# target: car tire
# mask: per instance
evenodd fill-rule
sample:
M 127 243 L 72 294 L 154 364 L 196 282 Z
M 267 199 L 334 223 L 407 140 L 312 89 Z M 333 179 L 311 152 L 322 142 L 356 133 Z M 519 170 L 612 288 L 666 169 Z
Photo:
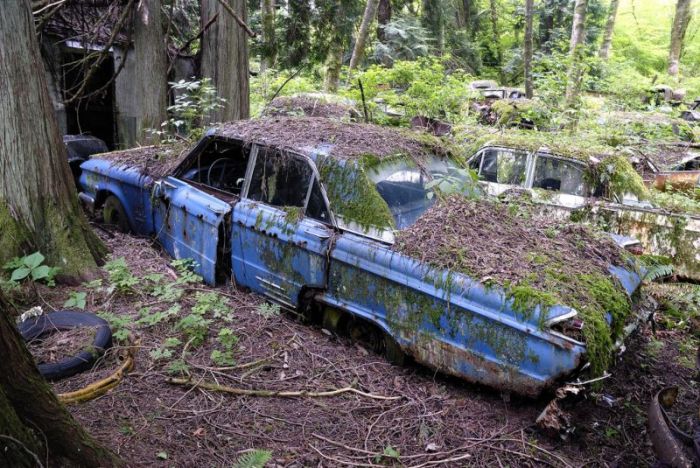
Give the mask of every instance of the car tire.
M 57 311 L 28 319 L 18 325 L 18 329 L 24 340 L 28 342 L 58 331 L 68 330 L 79 327 L 88 327 L 96 329 L 95 337 L 88 350 L 82 350 L 77 354 L 53 363 L 44 363 L 37 366 L 41 374 L 48 380 L 56 380 L 68 377 L 91 368 L 96 361 L 112 344 L 112 333 L 108 322 L 92 313 L 80 311 Z
M 102 213 L 103 213 L 103 220 L 104 224 L 115 226 L 119 232 L 126 233 L 130 232 L 129 221 L 124 208 L 118 198 L 113 195 L 109 195 L 104 202 Z

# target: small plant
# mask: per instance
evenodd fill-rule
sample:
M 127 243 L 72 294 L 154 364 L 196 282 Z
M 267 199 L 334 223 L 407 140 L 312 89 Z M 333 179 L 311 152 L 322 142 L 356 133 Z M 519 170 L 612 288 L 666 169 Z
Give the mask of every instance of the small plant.
M 223 350 L 213 350 L 209 358 L 217 365 L 222 366 L 231 366 L 235 364 L 235 361 L 233 355 L 233 348 L 238 344 L 238 337 L 230 328 L 224 328 L 219 331 L 217 339 Z
M 212 313 L 214 318 L 218 319 L 220 318 L 227 322 L 231 322 L 233 320 L 230 306 L 227 299 L 223 296 L 215 292 L 210 292 L 208 293 L 197 293 L 195 297 L 196 302 L 192 309 L 192 314 L 204 315 L 208 313 Z
M 188 342 L 191 342 L 192 345 L 196 347 L 202 344 L 207 334 L 209 325 L 211 324 L 211 320 L 206 319 L 201 315 L 194 313 L 192 313 L 181 319 L 177 324 L 175 328 L 183 333 Z
M 180 312 L 181 308 L 180 304 L 175 304 L 163 311 L 151 312 L 151 309 L 147 307 L 142 309 L 139 311 L 140 319 L 135 322 L 139 325 L 153 326 L 176 315 Z
M 264 468 L 265 464 L 270 460 L 272 456 L 272 452 L 265 450 L 255 449 L 242 455 L 236 462 L 233 468 Z
M 42 281 L 51 286 L 55 286 L 55 277 L 60 269 L 43 265 L 45 258 L 40 252 L 36 252 L 30 255 L 22 257 L 15 257 L 4 265 L 3 269 L 11 271 L 10 283 L 18 283 L 27 279 L 34 281 Z
M 167 373 L 174 375 L 185 375 L 189 374 L 189 367 L 185 361 L 181 359 L 178 359 L 171 362 L 167 369 Z
M 70 308 L 84 309 L 86 307 L 87 299 L 87 292 L 79 292 L 73 291 L 69 294 L 69 298 L 64 302 L 63 307 Z
M 187 81 L 183 80 L 169 83 L 175 95 L 174 105 L 167 108 L 170 118 L 161 124 L 161 130 L 150 129 L 151 133 L 162 138 L 167 142 L 174 142 L 177 136 L 192 141 L 199 139 L 202 135 L 204 121 L 207 115 L 223 107 L 224 99 L 217 96 L 215 87 L 209 78 L 199 80 Z
M 155 360 L 168 359 L 172 357 L 173 353 L 172 348 L 179 346 L 182 342 L 177 338 L 172 337 L 166 339 L 159 348 L 152 349 L 149 353 L 150 357 Z
M 104 270 L 108 272 L 110 285 L 108 292 L 110 293 L 113 291 L 129 294 L 135 292 L 135 286 L 139 284 L 140 280 L 132 274 L 124 258 L 119 258 L 105 263 Z
M 126 342 L 128 338 L 129 332 L 128 327 L 132 320 L 129 317 L 121 316 L 108 312 L 98 312 L 97 315 L 107 321 L 112 329 L 113 333 L 113 337 L 118 341 L 122 342 Z
M 280 307 L 278 304 L 268 303 L 266 302 L 259 305 L 256 309 L 256 313 L 267 319 L 279 316 L 280 314 Z

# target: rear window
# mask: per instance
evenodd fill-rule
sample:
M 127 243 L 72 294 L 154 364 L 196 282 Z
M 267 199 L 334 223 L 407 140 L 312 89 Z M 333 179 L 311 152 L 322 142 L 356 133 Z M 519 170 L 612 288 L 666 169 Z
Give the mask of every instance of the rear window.
M 478 173 L 481 180 L 503 184 L 524 186 L 526 179 L 526 172 L 528 155 L 526 152 L 499 148 L 487 148 L 476 159 L 479 164 Z

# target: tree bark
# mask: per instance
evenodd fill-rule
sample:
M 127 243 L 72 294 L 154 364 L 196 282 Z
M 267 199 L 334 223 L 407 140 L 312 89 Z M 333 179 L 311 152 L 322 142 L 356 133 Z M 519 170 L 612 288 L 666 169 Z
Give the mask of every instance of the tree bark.
M 611 0 L 608 11 L 608 14 L 603 36 L 603 40 L 599 52 L 599 57 L 603 60 L 608 60 L 612 41 L 615 22 L 619 4 L 619 0 Z
M 217 92 L 217 96 L 224 99 L 223 107 L 215 110 L 208 116 L 208 122 L 219 122 L 249 118 L 249 80 L 248 45 L 246 32 L 218 0 L 202 0 L 201 7 L 201 18 L 204 23 L 218 13 L 218 20 L 208 28 L 201 39 L 202 62 L 201 67 L 203 77 L 210 78 Z M 243 21 L 247 22 L 246 0 L 223 0 L 234 10 Z
M 530 100 L 533 96 L 533 84 L 531 66 L 532 66 L 533 50 L 533 26 L 534 4 L 534 0 L 525 0 L 525 17 L 524 52 L 524 76 L 526 97 Z
M 678 0 L 676 6 L 674 18 L 671 33 L 671 40 L 669 52 L 668 73 L 672 76 L 678 76 L 680 65 L 680 59 L 682 54 L 684 38 L 691 18 L 691 0 Z
M 47 264 L 60 267 L 63 275 L 83 278 L 88 277 L 105 252 L 104 247 L 92 231 L 78 204 L 72 177 L 67 161 L 66 150 L 61 140 L 48 90 L 29 4 L 27 0 L 7 0 L 0 18 L 0 127 L 0 232 L 0 265 L 11 257 L 24 255 L 39 250 L 45 255 Z
M 137 121 L 137 138 L 144 144 L 152 144 L 157 142 L 157 138 L 153 135 L 148 133 L 147 129 L 161 129 L 160 124 L 167 119 L 167 76 L 168 66 L 166 52 L 166 45 L 161 12 L 161 0 L 142 0 L 134 16 L 134 41 L 135 71 L 134 92 L 140 105 L 141 114 Z
M 565 99 L 565 103 L 567 108 L 573 107 L 577 101 L 580 90 L 581 82 L 583 52 L 584 48 L 585 28 L 585 19 L 588 0 L 576 0 L 574 7 L 574 11 L 572 29 L 570 44 L 570 61 Z
M 38 371 L 17 330 L 11 319 L 10 311 L 4 298 L 0 295 L 0 357 L 0 408 L 1 412 L 0 423 L 0 459 L 13 457 L 19 465 L 36 466 L 36 459 L 44 459 L 46 449 L 53 459 L 62 458 L 68 463 L 58 462 L 55 466 L 119 466 L 123 464 L 118 457 L 91 438 L 58 400 L 54 392 Z M 48 446 L 43 447 L 44 437 Z M 14 462 L 3 466 L 15 466 Z
M 495 53 L 499 75 L 499 79 L 503 82 L 502 62 L 503 64 L 503 54 L 501 46 L 500 35 L 498 24 L 498 13 L 496 0 L 490 0 L 490 15 L 492 31 L 493 38 L 492 36 L 493 45 L 495 49 Z
M 425 28 L 431 32 L 435 41 L 435 48 L 438 54 L 441 54 L 444 48 L 444 33 L 445 19 L 444 8 L 442 2 L 444 0 L 422 0 L 422 22 Z
M 332 44 L 326 62 L 326 76 L 324 82 L 324 89 L 328 92 L 335 92 L 338 90 L 344 49 L 341 42 L 336 42 Z
M 288 7 L 289 15 L 286 28 L 285 37 L 289 51 L 285 61 L 285 66 L 289 68 L 296 68 L 308 57 L 310 46 L 310 34 L 311 12 L 310 3 L 305 0 L 288 0 Z
M 378 26 L 377 29 L 377 37 L 380 42 L 386 42 L 386 36 L 384 28 L 391 20 L 392 16 L 392 11 L 391 0 L 379 0 L 377 15 Z
M 380 0 L 367 0 L 367 2 L 361 24 L 356 40 L 349 66 L 349 70 L 352 70 L 356 68 L 364 53 L 365 46 L 368 38 L 371 24 L 372 23 L 377 12 L 377 8 Z
M 273 67 L 277 58 L 277 47 L 275 35 L 275 0 L 261 0 L 262 30 L 262 34 L 261 71 L 263 72 L 269 68 Z

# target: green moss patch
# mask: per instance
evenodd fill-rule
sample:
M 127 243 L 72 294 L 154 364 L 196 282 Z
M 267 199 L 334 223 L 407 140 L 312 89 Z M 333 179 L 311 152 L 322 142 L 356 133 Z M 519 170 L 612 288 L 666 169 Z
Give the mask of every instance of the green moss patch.
M 512 308 L 527 320 L 538 305 L 544 310 L 558 304 L 570 306 L 577 310 L 584 323 L 583 338 L 587 344 L 589 360 L 595 373 L 602 372 L 609 364 L 613 344 L 620 335 L 631 309 L 631 302 L 623 288 L 608 271 L 609 265 L 625 265 L 625 254 L 610 238 L 583 225 L 561 223 L 543 218 L 532 207 L 488 201 L 474 202 L 459 196 L 452 196 L 435 204 L 411 227 L 398 233 L 394 249 L 436 267 L 464 273 L 484 283 L 502 286 L 512 301 Z M 611 325 L 605 320 L 608 315 L 612 320 Z

